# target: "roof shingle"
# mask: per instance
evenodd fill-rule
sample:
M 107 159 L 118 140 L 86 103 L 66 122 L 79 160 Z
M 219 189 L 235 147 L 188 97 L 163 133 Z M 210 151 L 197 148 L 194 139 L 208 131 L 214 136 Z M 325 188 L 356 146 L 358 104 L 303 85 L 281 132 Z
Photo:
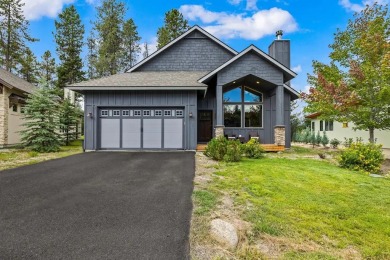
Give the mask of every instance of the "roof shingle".
M 0 82 L 9 87 L 11 87 L 22 90 L 23 91 L 28 93 L 32 93 L 36 88 L 33 84 L 30 83 L 23 79 L 22 79 L 8 71 L 4 69 L 0 68 Z

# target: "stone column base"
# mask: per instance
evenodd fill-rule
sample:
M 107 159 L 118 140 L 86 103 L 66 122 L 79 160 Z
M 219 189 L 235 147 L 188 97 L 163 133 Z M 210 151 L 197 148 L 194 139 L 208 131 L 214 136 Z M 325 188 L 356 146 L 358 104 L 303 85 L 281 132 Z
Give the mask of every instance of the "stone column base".
M 215 138 L 219 137 L 220 136 L 224 136 L 224 126 L 215 126 Z
M 285 127 L 286 126 L 280 125 L 274 127 L 274 135 L 275 145 L 285 146 Z

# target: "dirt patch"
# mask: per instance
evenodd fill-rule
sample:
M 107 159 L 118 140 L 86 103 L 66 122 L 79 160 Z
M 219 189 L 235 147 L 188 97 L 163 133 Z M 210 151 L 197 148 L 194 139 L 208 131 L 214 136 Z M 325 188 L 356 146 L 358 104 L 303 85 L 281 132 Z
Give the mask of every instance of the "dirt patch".
M 381 168 L 381 172 L 382 170 L 383 174 L 388 175 L 390 175 L 390 159 L 385 159 L 385 160 L 382 165 Z

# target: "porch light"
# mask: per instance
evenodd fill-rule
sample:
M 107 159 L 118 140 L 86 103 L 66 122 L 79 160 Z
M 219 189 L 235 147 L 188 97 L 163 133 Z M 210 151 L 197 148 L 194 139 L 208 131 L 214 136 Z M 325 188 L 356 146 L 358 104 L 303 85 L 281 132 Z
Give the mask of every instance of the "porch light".
M 193 117 L 193 113 L 191 112 L 189 112 L 189 117 L 192 118 Z
M 260 82 L 258 81 L 255 83 L 260 84 Z
M 88 116 L 86 117 L 93 118 L 93 114 L 91 112 L 86 115 Z

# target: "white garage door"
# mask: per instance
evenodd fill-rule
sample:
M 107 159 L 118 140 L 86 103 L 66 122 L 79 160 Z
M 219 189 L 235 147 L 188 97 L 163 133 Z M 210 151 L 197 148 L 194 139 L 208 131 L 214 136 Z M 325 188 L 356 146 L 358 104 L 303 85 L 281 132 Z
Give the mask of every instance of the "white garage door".
M 184 110 L 177 108 L 132 108 L 104 108 L 99 111 L 100 119 L 100 149 L 183 149 L 184 145 Z

